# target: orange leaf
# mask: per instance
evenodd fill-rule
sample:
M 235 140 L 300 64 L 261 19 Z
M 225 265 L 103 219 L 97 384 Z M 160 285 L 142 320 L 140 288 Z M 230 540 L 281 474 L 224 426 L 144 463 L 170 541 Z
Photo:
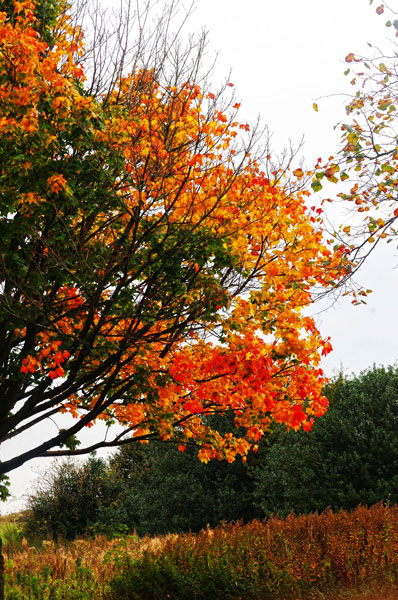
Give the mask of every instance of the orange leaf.
M 304 175 L 304 173 L 302 169 L 300 168 L 293 171 L 293 175 L 299 179 L 301 179 Z

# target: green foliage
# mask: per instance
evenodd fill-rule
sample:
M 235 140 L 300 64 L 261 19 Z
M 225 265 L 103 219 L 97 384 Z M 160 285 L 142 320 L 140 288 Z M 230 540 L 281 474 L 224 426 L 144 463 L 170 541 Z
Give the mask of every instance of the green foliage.
M 58 537 L 69 539 L 88 533 L 106 533 L 111 534 L 118 530 L 119 520 L 119 506 L 114 500 L 120 493 L 120 484 L 102 460 L 92 456 L 84 463 L 78 464 L 68 460 L 54 465 L 52 470 L 43 477 L 38 490 L 30 496 L 29 501 L 30 514 L 26 521 L 26 532 L 29 537 L 45 536 L 49 534 Z
M 283 516 L 293 510 L 297 513 L 324 509 L 329 506 L 333 509 L 351 509 L 360 504 L 371 505 L 381 500 L 398 502 L 398 449 L 396 441 L 398 418 L 398 368 L 379 368 L 375 367 L 350 380 L 341 376 L 325 390 L 330 406 L 326 415 L 317 421 L 309 433 L 280 431 L 266 456 L 266 462 L 257 466 L 252 472 L 256 480 L 256 489 L 261 507 L 266 515 L 277 512 Z
M 3 549 L 6 549 L 8 556 L 12 555 L 14 551 L 20 549 L 24 534 L 23 528 L 17 523 L 6 522 L 0 524 L 0 536 L 3 545 Z
M 232 464 L 222 461 L 212 461 L 206 465 L 196 459 L 197 448 L 190 446 L 182 453 L 173 445 L 159 442 L 140 446 L 134 445 L 121 448 L 112 461 L 112 467 L 124 481 L 123 492 L 120 501 L 126 512 L 126 523 L 130 530 L 135 529 L 139 535 L 149 534 L 153 535 L 171 532 L 198 531 L 208 525 L 213 526 L 223 520 L 229 521 L 241 519 L 247 521 L 261 515 L 253 504 L 253 485 L 244 462 L 238 459 Z
M 7 589 L 7 581 L 6 579 L 7 600 L 14 600 L 91 600 L 95 597 L 99 598 L 99 590 L 97 585 L 90 570 L 83 565 L 81 559 L 77 559 L 74 571 L 70 576 L 62 579 L 52 577 L 51 570 L 48 566 L 43 567 L 42 572 L 35 574 L 17 572 L 11 589 Z
M 258 544 L 259 540 L 252 536 L 236 536 L 236 526 L 228 528 L 202 532 L 198 537 L 188 536 L 167 542 L 160 552 L 145 552 L 140 559 L 133 561 L 114 577 L 110 584 L 109 600 L 164 600 L 171 598 L 182 600 L 206 600 L 210 598 L 217 600 L 245 598 L 247 600 L 272 597 L 275 593 L 283 594 L 287 589 L 287 583 L 293 583 L 286 570 L 276 568 L 272 560 L 262 551 L 267 548 Z M 253 541 L 257 543 L 253 552 L 250 545 Z
M 0 501 L 5 501 L 11 493 L 9 491 L 10 481 L 8 476 L 4 474 L 0 474 Z

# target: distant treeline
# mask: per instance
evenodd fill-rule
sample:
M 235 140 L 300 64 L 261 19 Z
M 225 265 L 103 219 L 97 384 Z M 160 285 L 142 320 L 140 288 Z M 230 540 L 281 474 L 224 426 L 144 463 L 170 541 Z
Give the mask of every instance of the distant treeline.
M 58 536 L 70 539 L 84 534 L 99 533 L 113 534 L 136 530 L 139 535 L 189 531 L 196 532 L 208 525 L 212 527 L 223 521 L 249 520 L 277 514 L 284 517 L 291 512 L 304 513 L 323 510 L 329 507 L 334 510 L 355 508 L 358 504 L 371 505 L 381 501 L 398 504 L 398 367 L 374 367 L 356 377 L 339 376 L 324 389 L 330 403 L 327 414 L 315 422 L 311 432 L 289 431 L 276 425 L 260 440 L 258 452 L 250 455 L 246 463 L 238 460 L 230 464 L 225 461 L 210 461 L 207 465 L 196 459 L 197 449 L 193 445 L 181 453 L 172 443 L 158 442 L 121 447 L 108 462 L 91 455 L 84 463 L 68 461 L 55 464 L 41 481 L 38 489 L 30 496 L 29 505 L 31 515 L 27 522 L 28 533 Z M 228 427 L 228 418 L 219 423 L 220 428 Z

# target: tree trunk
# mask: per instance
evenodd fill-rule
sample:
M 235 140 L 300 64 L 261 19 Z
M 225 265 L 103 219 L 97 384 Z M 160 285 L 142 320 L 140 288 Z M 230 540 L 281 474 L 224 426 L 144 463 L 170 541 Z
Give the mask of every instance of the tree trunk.
M 4 592 L 5 583 L 4 579 L 4 575 L 5 561 L 4 557 L 2 553 L 2 540 L 0 536 L 0 600 L 4 600 L 5 597 Z

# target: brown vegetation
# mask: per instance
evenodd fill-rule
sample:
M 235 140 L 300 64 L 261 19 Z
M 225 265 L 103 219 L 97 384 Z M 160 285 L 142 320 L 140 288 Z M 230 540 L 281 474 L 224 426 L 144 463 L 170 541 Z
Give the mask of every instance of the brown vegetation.
M 156 585 L 156 577 L 161 582 L 178 580 L 173 599 L 185 598 L 191 584 L 206 594 L 207 586 L 214 586 L 219 596 L 247 600 L 252 598 L 346 600 L 398 600 L 398 506 L 384 506 L 380 503 L 369 508 L 359 506 L 355 511 L 291 516 L 284 520 L 274 516 L 266 522 L 254 521 L 248 524 L 224 524 L 212 530 L 208 529 L 196 535 L 190 534 L 140 539 L 132 535 L 110 540 L 103 536 L 66 543 L 44 541 L 40 546 L 30 545 L 24 538 L 19 547 L 7 556 L 7 578 L 9 591 L 15 587 L 21 595 L 31 576 L 45 577 L 45 584 L 49 589 L 57 581 L 77 581 L 77 569 L 82 566 L 89 573 L 92 589 L 98 599 L 148 598 L 144 589 L 141 596 L 130 596 L 130 586 L 147 580 L 149 573 Z M 161 588 L 152 599 L 159 600 L 167 597 L 168 590 Z M 236 586 L 236 594 L 216 587 L 232 583 Z M 115 590 L 112 583 L 116 575 L 119 587 Z M 92 596 L 82 595 L 82 600 Z

